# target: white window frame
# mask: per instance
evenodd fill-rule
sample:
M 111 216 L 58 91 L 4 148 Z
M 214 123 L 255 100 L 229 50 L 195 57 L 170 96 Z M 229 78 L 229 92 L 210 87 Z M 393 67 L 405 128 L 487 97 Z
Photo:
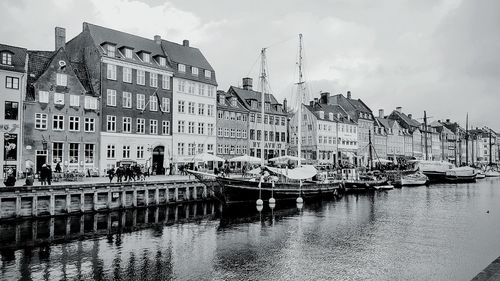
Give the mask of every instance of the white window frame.
M 106 52 L 107 56 L 114 57 L 116 56 L 116 47 L 115 45 L 107 44 L 106 47 Z
M 48 124 L 48 115 L 44 113 L 35 113 L 35 129 L 43 130 L 47 130 Z
M 109 159 L 115 159 L 116 155 L 116 148 L 114 144 L 108 144 L 106 150 L 106 158 Z
M 57 131 L 63 131 L 64 129 L 64 115 L 53 115 L 52 120 L 52 130 Z M 57 124 L 56 126 L 54 125 Z
M 199 75 L 199 71 L 198 68 L 193 66 L 192 68 L 191 66 L 191 73 L 193 76 L 197 76 Z
M 89 109 L 96 110 L 97 108 L 97 98 L 93 97 L 87 96 L 85 98 L 85 102 L 84 107 L 85 109 Z
M 56 84 L 59 86 L 67 86 L 67 74 L 61 73 L 57 73 L 56 76 Z
M 112 89 L 107 89 L 106 99 L 107 103 L 107 106 L 116 106 L 116 90 Z
M 79 107 L 80 97 L 79 95 L 75 95 L 71 94 L 70 97 L 70 106 L 75 107 Z
M 117 66 L 112 64 L 107 63 L 107 79 L 110 80 L 116 80 L 117 78 Z
M 70 131 L 80 131 L 80 117 L 78 116 L 69 116 L 68 119 L 68 124 L 69 122 L 68 129 Z
M 125 133 L 131 133 L 132 131 L 132 118 L 130 117 L 122 117 L 122 132 Z
M 155 135 L 159 134 L 158 133 L 158 120 L 152 119 L 150 119 L 149 129 L 150 127 L 149 133 Z
M 133 54 L 132 49 L 128 48 L 124 48 L 124 56 L 127 58 L 131 59 L 133 58 Z
M 179 63 L 178 66 L 178 71 L 184 73 L 186 72 L 186 65 L 182 64 Z
M 143 94 L 137 94 L 136 97 L 136 108 L 140 110 L 145 110 L 145 95 Z
M 145 134 L 145 119 L 143 118 L 137 118 L 136 121 L 136 133 L 139 134 Z
M 122 107 L 125 108 L 132 108 L 132 94 L 133 93 L 124 91 L 122 94 Z
M 112 115 L 107 115 L 106 122 L 107 120 L 106 127 L 106 131 L 109 132 L 116 132 L 116 116 Z
M 161 108 L 162 112 L 168 112 L 166 113 L 170 112 L 170 99 L 167 97 L 163 97 L 162 100 L 162 106 Z
M 151 95 L 149 101 L 149 110 L 152 111 L 158 111 L 158 97 L 157 99 L 156 95 Z
M 48 103 L 49 101 L 49 92 L 47 91 L 40 91 L 38 92 L 39 96 L 39 102 L 42 103 Z
M 85 117 L 84 120 L 84 131 L 87 132 L 95 132 L 96 119 L 95 118 Z
M 138 68 L 136 74 L 137 72 L 136 83 L 139 85 L 145 85 L 145 71 L 143 70 L 139 70 Z
M 165 135 L 170 135 L 170 121 L 164 120 L 162 122 L 162 134 Z
M 128 83 L 132 83 L 132 68 L 128 67 L 123 67 L 122 69 L 123 71 L 122 76 L 123 82 Z
M 65 97 L 63 93 L 60 93 L 54 92 L 53 99 L 54 104 L 60 105 L 64 105 L 65 103 Z
M 150 81 L 149 82 L 150 86 L 155 88 L 158 87 L 158 75 L 159 74 L 150 72 L 149 75 L 150 79 L 149 79 Z
M 165 89 L 170 89 L 170 77 L 166 75 L 162 75 L 162 88 Z
M 211 79 L 211 71 L 209 70 L 204 70 L 205 78 L 210 79 Z

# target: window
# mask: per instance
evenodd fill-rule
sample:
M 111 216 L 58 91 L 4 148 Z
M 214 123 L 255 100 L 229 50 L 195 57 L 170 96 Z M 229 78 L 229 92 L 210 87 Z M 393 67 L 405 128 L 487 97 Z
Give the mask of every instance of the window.
M 54 104 L 60 105 L 64 105 L 64 94 L 55 92 L 53 98 L 54 96 Z
M 198 123 L 198 134 L 203 135 L 204 135 L 204 123 L 200 123 L 202 122 Z
M 6 101 L 5 102 L 5 114 L 4 118 L 7 120 L 17 120 L 18 118 L 18 102 Z
M 139 85 L 145 85 L 145 71 L 143 70 L 137 70 L 137 76 L 136 81 L 137 79 L 136 83 Z
M 132 69 L 128 67 L 123 67 L 123 82 L 132 83 Z
M 184 155 L 184 143 L 178 143 L 178 155 Z
M 257 130 L 257 140 L 259 140 L 259 142 L 262 138 L 262 131 L 261 130 Z
M 79 131 L 80 129 L 79 125 L 80 123 L 80 117 L 76 116 L 69 116 L 69 130 L 72 131 Z
M 284 126 L 285 126 L 286 122 L 285 124 L 285 117 L 281 117 L 281 125 Z
M 123 133 L 131 133 L 132 123 L 132 118 L 130 117 L 123 117 L 122 124 L 122 129 Z
M 264 124 L 268 124 L 269 122 L 268 123 L 269 117 L 268 115 L 264 115 Z
M 178 103 L 178 112 L 180 113 L 184 113 L 185 111 L 185 101 L 179 100 Z
M 224 118 L 225 120 L 229 120 L 230 118 L 230 112 L 226 111 L 224 113 Z
M 205 78 L 210 79 L 211 77 L 211 71 L 210 70 L 206 70 L 204 71 L 205 77 Z
M 193 102 L 188 102 L 188 113 L 190 114 L 194 114 L 195 108 L 195 103 Z
M 115 132 L 116 130 L 116 116 L 108 115 L 107 116 L 107 131 L 110 132 Z
M 37 129 L 46 130 L 47 128 L 47 114 L 41 113 L 36 113 L 35 116 L 35 128 Z
M 201 143 L 196 146 L 198 146 L 197 153 L 203 153 L 204 151 L 204 145 L 205 144 Z
M 116 90 L 111 89 L 107 89 L 107 96 L 106 94 L 107 104 L 109 106 L 116 106 Z
M 180 92 L 184 92 L 185 90 L 185 81 L 179 81 L 178 86 L 178 91 Z
M 200 104 L 202 103 L 198 104 L 198 114 L 200 115 L 204 115 L 205 113 L 205 104 Z
M 149 78 L 150 76 L 150 86 L 152 87 L 156 87 L 154 88 L 158 87 L 158 75 L 155 73 L 150 73 Z
M 108 159 L 114 159 L 115 157 L 115 145 L 107 145 L 107 151 L 106 155 Z
M 162 88 L 165 89 L 170 89 L 170 77 L 166 75 L 162 75 Z
M 133 58 L 132 54 L 132 50 L 128 48 L 125 48 L 124 50 L 124 54 L 126 58 L 131 58 L 129 59 Z
M 1 63 L 5 65 L 12 65 L 12 54 L 5 52 L 3 52 L 2 55 L 2 59 Z
M 85 144 L 84 150 L 85 162 L 86 163 L 94 163 L 94 151 L 95 145 L 93 144 Z
M 84 117 L 84 131 L 87 132 L 95 132 L 95 118 Z
M 111 57 L 115 57 L 115 51 L 116 49 L 114 45 L 107 44 L 106 47 L 106 51 L 107 55 Z
M 166 66 L 166 58 L 162 57 L 158 57 L 159 62 L 160 66 Z
M 178 133 L 184 133 L 185 131 L 185 121 L 180 121 L 179 119 L 178 124 Z
M 158 111 L 158 97 L 157 99 L 156 95 L 152 95 L 151 97 L 150 95 L 149 106 L 149 110 L 152 111 Z
M 165 97 L 162 98 L 162 102 L 161 111 L 164 112 L 170 112 L 170 99 Z
M 56 75 L 56 84 L 59 86 L 67 86 L 67 76 L 66 74 L 58 73 Z
M 136 98 L 137 100 L 137 109 L 142 110 L 146 109 L 145 108 L 145 95 L 143 94 L 137 94 Z
M 85 109 L 91 109 L 96 110 L 97 108 L 97 98 L 93 97 L 86 96 L 85 99 L 85 106 L 84 104 Z
M 254 123 L 255 121 L 255 114 L 253 113 L 251 114 L 250 115 L 250 122 Z
M 224 117 L 224 112 L 219 110 L 218 113 L 218 118 L 221 119 Z
M 217 128 L 217 136 L 219 137 L 223 137 L 223 128 L 219 128 L 221 127 Z
M 39 102 L 42 103 L 48 103 L 49 101 L 49 92 L 45 91 L 39 91 Z
M 150 134 L 158 134 L 158 121 L 156 120 L 150 120 Z
M 144 146 L 137 146 L 137 153 L 136 155 L 138 159 L 143 159 L 144 157 Z
M 198 76 L 198 68 L 197 67 L 193 67 L 191 68 L 192 72 L 191 70 L 193 76 Z
M 210 124 L 209 122 L 208 127 L 208 134 L 209 136 L 213 136 L 214 134 L 214 124 Z
M 254 129 L 250 129 L 250 140 L 254 140 L 255 138 L 255 130 Z
M 199 95 L 204 96 L 205 94 L 205 85 L 203 84 L 199 84 L 198 90 L 199 94 Z M 223 101 L 223 99 L 221 100 Z M 221 103 L 223 104 L 223 102 Z
M 195 83 L 191 82 L 189 82 L 188 87 L 188 93 L 191 94 L 195 94 Z
M 281 142 L 286 142 L 286 136 L 285 132 L 281 132 Z
M 19 89 L 19 78 L 14 77 L 6 76 L 6 82 L 5 87 L 9 89 Z
M 242 138 L 245 138 L 246 140 L 247 136 L 247 131 L 248 130 L 244 129 L 242 131 Z
M 214 95 L 214 91 L 215 87 L 211 86 L 208 86 L 208 95 L 209 97 L 213 97 Z
M 195 122 L 188 122 L 188 133 L 190 134 L 194 134 L 194 126 Z
M 107 79 L 112 80 L 116 80 L 116 75 L 117 69 L 116 65 L 107 64 Z
M 148 53 L 143 52 L 142 55 L 142 60 L 145 62 L 149 63 L 150 61 L 150 54 Z
M 224 128 L 224 137 L 230 137 L 230 130 L 228 128 Z
M 132 108 L 132 93 L 128 92 L 123 92 L 122 97 L 122 107 L 125 108 Z
M 64 116 L 62 115 L 53 115 L 53 122 L 52 129 L 55 130 L 64 130 Z
M 162 121 L 162 134 L 165 135 L 170 135 L 170 121 Z
M 137 124 L 136 133 L 139 133 L 144 134 L 145 132 L 145 119 L 141 118 L 137 118 Z
M 235 129 L 230 129 L 230 136 L 231 138 L 235 138 Z
M 192 143 L 189 143 L 188 146 L 188 155 L 195 155 L 195 152 L 196 144 Z
M 69 162 L 72 163 L 79 163 L 79 144 L 77 143 L 70 143 L 69 146 Z
M 130 145 L 123 145 L 122 148 L 122 158 L 127 159 L 131 158 L 130 157 Z
M 178 71 L 181 72 L 185 72 L 186 70 L 186 66 L 183 64 L 178 64 Z
M 63 161 L 63 143 L 59 142 L 56 142 L 52 143 L 52 162 L 55 164 L 59 163 Z
M 207 116 L 214 116 L 214 105 L 208 105 L 207 108 Z
M 75 107 L 79 107 L 79 105 L 80 97 L 77 95 L 70 95 L 70 106 Z

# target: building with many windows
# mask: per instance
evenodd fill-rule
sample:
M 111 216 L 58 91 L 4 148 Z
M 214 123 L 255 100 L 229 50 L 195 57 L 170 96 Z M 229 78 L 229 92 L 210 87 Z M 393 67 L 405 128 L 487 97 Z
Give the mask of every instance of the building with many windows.
M 39 173 L 43 164 L 51 165 L 53 170 L 59 165 L 62 171 L 97 172 L 99 160 L 98 117 L 98 99 L 92 90 L 90 86 L 85 66 L 81 63 L 71 61 L 65 49 L 65 32 L 63 28 L 56 27 L 55 31 L 56 39 L 55 51 L 28 51 L 28 81 L 26 98 L 24 102 L 23 143 L 23 157 L 26 167 L 34 167 L 34 172 Z
M 99 125 L 101 147 L 100 152 L 100 161 L 101 173 L 118 165 L 140 164 L 150 168 L 153 173 L 164 173 L 173 156 L 172 147 L 172 80 L 173 72 L 168 54 L 163 51 L 162 40 L 158 35 L 153 40 L 99 26 L 84 22 L 82 32 L 66 44 L 68 53 L 87 67 L 94 91 L 101 97 L 100 112 L 101 121 Z
M 248 111 L 237 97 L 220 90 L 217 93 L 218 102 L 217 103 L 217 122 L 216 126 L 217 130 L 217 155 L 225 159 L 227 159 L 247 154 L 248 138 L 248 128 L 249 124 L 248 117 Z
M 281 105 L 272 94 L 266 93 L 264 103 L 262 103 L 262 97 L 261 92 L 253 91 L 252 79 L 243 78 L 243 88 L 231 86 L 227 93 L 238 98 L 241 103 L 249 112 L 248 139 L 248 151 L 250 156 L 259 157 L 264 153 L 264 158 L 267 159 L 287 154 L 287 128 L 288 124 L 286 106 L 286 99 Z M 264 106 L 264 117 L 261 112 L 262 106 Z
M 3 140 L 2 145 L 3 149 L 0 150 L 0 169 L 2 169 L 0 175 L 0 180 L 4 179 L 8 170 L 11 169 L 15 176 L 21 167 L 21 151 L 20 147 L 22 144 L 22 112 L 21 108 L 23 96 L 25 95 L 26 83 L 27 51 L 23 48 L 0 44 L 0 131 Z
M 212 68 L 210 64 L 198 48 L 191 47 L 188 40 L 184 40 L 182 44 L 162 40 L 162 48 L 167 56 L 174 70 L 173 87 L 173 98 L 172 102 L 173 110 L 173 161 L 177 163 L 189 161 L 195 155 L 203 152 L 214 154 L 216 142 L 216 123 L 217 83 L 214 69 Z

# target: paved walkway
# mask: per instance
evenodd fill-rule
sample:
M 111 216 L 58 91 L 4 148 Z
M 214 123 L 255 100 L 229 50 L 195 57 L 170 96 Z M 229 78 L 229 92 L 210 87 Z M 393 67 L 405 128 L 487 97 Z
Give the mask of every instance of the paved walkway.
M 495 260 L 488 266 L 475 277 L 471 280 L 474 281 L 493 281 L 500 280 L 500 257 L 499 257 Z
M 69 185 L 67 184 L 76 185 L 84 184 L 101 183 L 109 183 L 109 177 L 86 177 L 79 181 L 66 181 L 52 182 L 51 185 Z M 189 176 L 173 175 L 169 176 L 161 175 L 157 175 L 153 176 L 144 178 L 146 182 L 151 181 L 164 181 L 185 180 L 195 180 L 195 176 Z M 16 181 L 15 186 L 23 186 L 25 183 L 25 179 L 20 179 Z M 34 186 L 39 186 L 40 184 L 39 180 L 35 178 Z M 118 178 L 114 177 L 112 183 L 116 183 L 117 179 Z M 3 188 L 4 186 L 2 183 L 1 185 Z M 135 181 L 138 182 L 140 181 Z

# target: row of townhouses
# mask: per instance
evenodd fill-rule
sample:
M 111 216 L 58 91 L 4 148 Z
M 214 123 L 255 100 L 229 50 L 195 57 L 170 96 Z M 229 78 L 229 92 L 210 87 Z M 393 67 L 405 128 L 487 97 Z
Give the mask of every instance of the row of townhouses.
M 468 132 L 450 120 L 430 122 L 426 127 L 399 107 L 386 116 L 381 109 L 375 117 L 371 109 L 360 99 L 352 98 L 351 93 L 332 95 L 326 92 L 302 107 L 303 116 L 298 116 L 289 111 L 286 99 L 281 103 L 271 93 L 266 93 L 263 101 L 260 91 L 253 91 L 253 78 L 243 78 L 241 86 L 231 86 L 227 91 L 217 90 L 216 73 L 201 51 L 192 47 L 187 39 L 180 44 L 163 39 L 158 34 L 152 38 L 146 38 L 84 22 L 82 31 L 67 42 L 65 28 L 55 27 L 55 49 L 49 51 L 33 50 L 0 44 L 0 123 L 4 149 L 0 151 L 2 179 L 9 168 L 20 173 L 30 166 L 37 173 L 44 164 L 61 167 L 62 171 L 77 171 L 103 175 L 107 169 L 120 165 L 143 164 L 161 174 L 193 159 L 195 154 L 210 153 L 227 159 L 244 154 L 267 159 L 274 157 L 297 153 L 297 143 L 302 141 L 302 155 L 313 162 L 330 164 L 347 162 L 356 165 L 368 165 L 370 138 L 374 148 L 375 157 L 392 159 L 405 158 L 444 160 L 462 164 L 468 156 L 469 162 L 498 161 L 500 147 L 497 134 L 488 128 L 477 128 Z M 301 140 L 297 138 L 299 120 L 301 124 Z

